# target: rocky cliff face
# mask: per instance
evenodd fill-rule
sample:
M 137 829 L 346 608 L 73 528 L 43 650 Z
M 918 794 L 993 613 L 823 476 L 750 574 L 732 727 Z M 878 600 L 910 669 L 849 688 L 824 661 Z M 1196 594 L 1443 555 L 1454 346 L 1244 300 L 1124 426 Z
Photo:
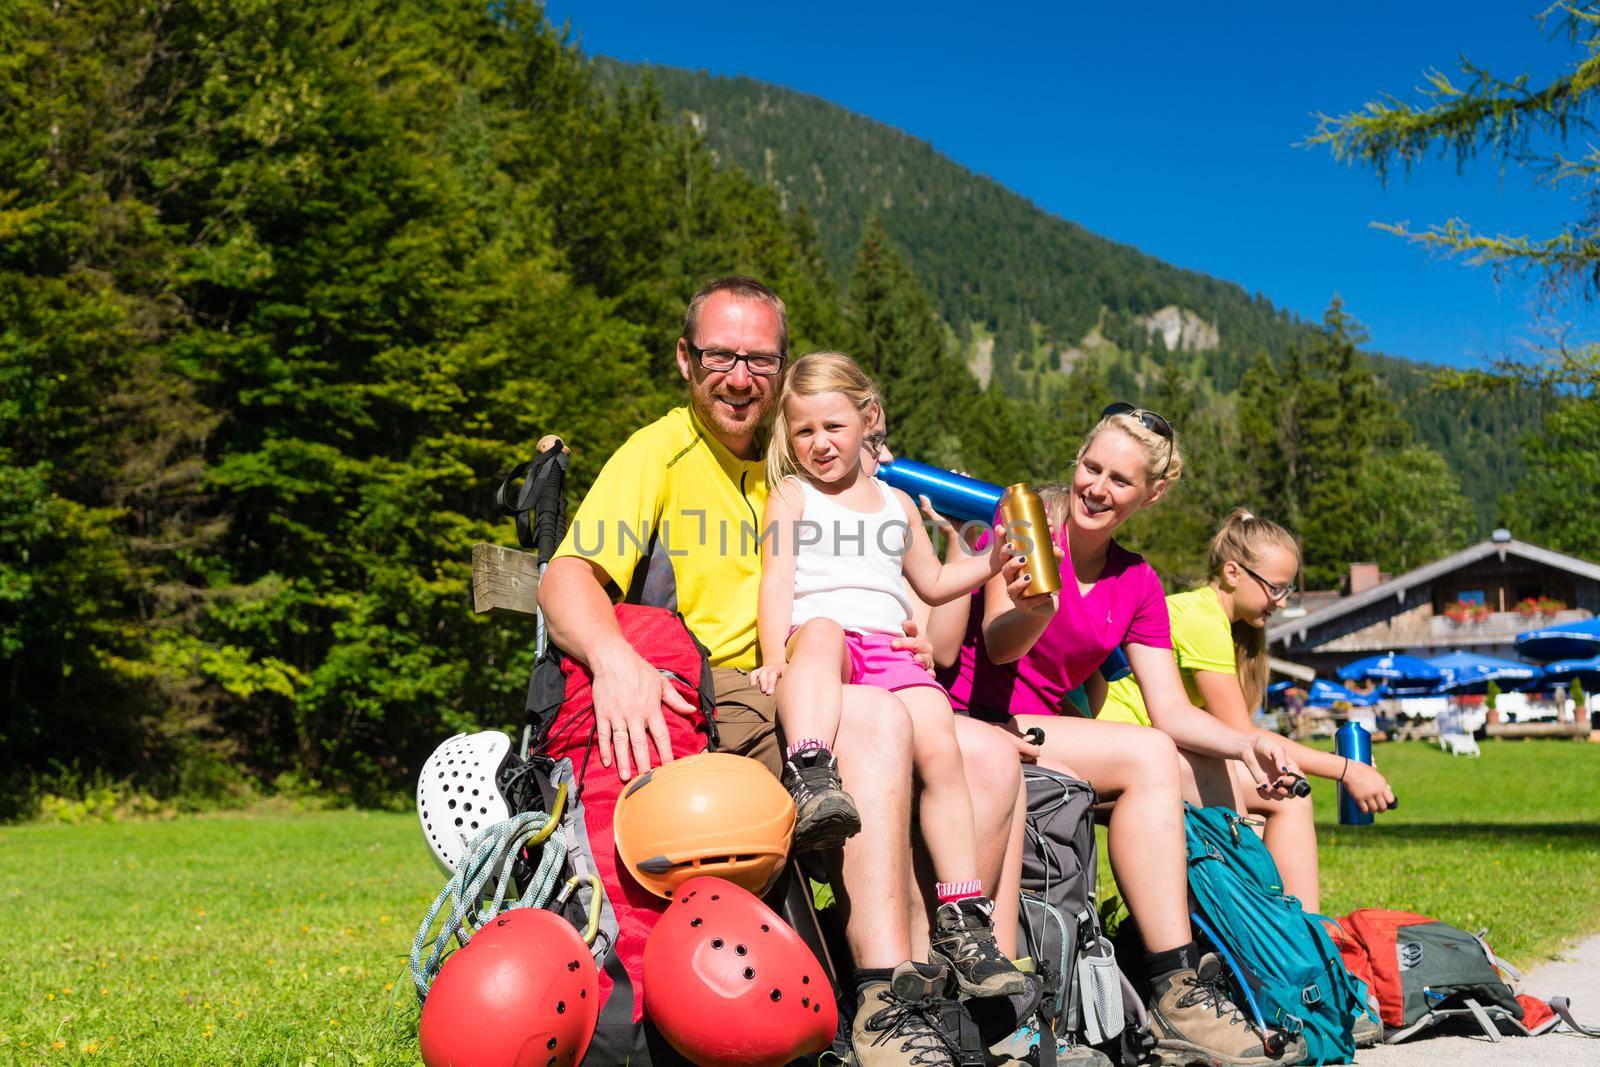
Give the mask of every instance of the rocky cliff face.
M 1203 319 L 1193 311 L 1173 305 L 1169 305 L 1142 319 L 1148 334 L 1153 337 L 1159 334 L 1169 351 L 1209 351 L 1218 347 L 1219 335 L 1216 327 Z

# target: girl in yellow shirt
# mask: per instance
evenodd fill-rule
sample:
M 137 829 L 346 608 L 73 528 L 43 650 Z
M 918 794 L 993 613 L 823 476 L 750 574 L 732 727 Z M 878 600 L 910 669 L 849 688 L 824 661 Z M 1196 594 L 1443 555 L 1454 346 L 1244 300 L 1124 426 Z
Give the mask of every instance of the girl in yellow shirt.
M 1301 561 L 1298 544 L 1283 527 L 1238 508 L 1227 517 L 1210 544 L 1210 583 L 1167 598 L 1174 651 L 1189 701 L 1242 732 L 1268 733 L 1253 724 L 1251 711 L 1262 704 L 1267 682 L 1266 625 L 1292 592 Z M 1310 799 L 1261 800 L 1241 765 L 1183 752 L 1185 798 L 1195 803 L 1222 804 L 1265 817 L 1265 841 L 1278 866 L 1287 891 L 1299 898 L 1309 911 L 1320 912 L 1317 847 Z M 1283 746 L 1306 774 L 1344 783 L 1363 811 L 1382 812 L 1395 801 L 1387 781 L 1373 767 L 1285 740 Z M 1133 678 L 1110 684 L 1098 718 L 1151 725 L 1140 691 Z

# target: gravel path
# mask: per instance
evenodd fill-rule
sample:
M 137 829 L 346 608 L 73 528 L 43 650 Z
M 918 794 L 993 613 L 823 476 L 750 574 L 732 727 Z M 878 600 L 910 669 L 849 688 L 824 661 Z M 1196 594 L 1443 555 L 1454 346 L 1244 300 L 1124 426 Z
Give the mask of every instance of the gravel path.
M 1578 1067 L 1582 1065 L 1600 1065 L 1600 1040 L 1574 1034 L 1564 1028 L 1535 1038 L 1504 1037 L 1496 1044 L 1481 1036 L 1419 1037 L 1403 1044 L 1360 1051 L 1357 1062 L 1362 1067 L 1417 1067 L 1440 1065 L 1447 1067 L 1516 1067 L 1526 1064 L 1542 1067 Z M 1518 991 L 1547 999 L 1560 994 L 1570 997 L 1574 1018 L 1588 1026 L 1600 1026 L 1600 934 L 1565 949 L 1560 958 L 1526 973 Z

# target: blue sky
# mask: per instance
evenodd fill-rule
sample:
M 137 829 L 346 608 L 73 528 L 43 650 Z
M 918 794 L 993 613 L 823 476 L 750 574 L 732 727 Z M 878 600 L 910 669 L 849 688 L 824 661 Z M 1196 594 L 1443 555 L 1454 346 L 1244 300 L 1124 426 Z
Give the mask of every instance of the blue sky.
M 1315 127 L 1314 113 L 1353 110 L 1382 91 L 1408 96 L 1429 67 L 1454 69 L 1458 54 L 1506 74 L 1528 71 L 1538 80 L 1564 70 L 1576 54 L 1562 41 L 1550 41 L 1532 20 L 1541 3 L 1481 2 L 1347 3 L 1336 7 L 1275 3 L 1096 5 L 833 3 L 738 8 L 669 6 L 622 0 L 587 5 L 558 0 L 548 7 L 589 53 L 748 76 L 809 92 L 918 136 L 973 171 L 989 175 L 1055 213 L 1174 263 L 1234 281 L 1310 318 L 1318 318 L 1335 290 L 1371 332 L 1370 347 L 1407 357 L 1461 365 L 1524 352 L 1527 340 L 1539 337 L 1540 300 L 1534 284 L 1445 260 L 1369 226 L 1372 221 L 1409 221 L 1416 228 L 1458 216 L 1482 228 L 1540 237 L 1580 210 L 1568 193 L 1536 187 L 1525 174 L 1480 162 L 1458 176 L 1451 162 L 1431 163 L 1382 187 L 1371 173 L 1335 164 L 1327 151 L 1296 147 Z

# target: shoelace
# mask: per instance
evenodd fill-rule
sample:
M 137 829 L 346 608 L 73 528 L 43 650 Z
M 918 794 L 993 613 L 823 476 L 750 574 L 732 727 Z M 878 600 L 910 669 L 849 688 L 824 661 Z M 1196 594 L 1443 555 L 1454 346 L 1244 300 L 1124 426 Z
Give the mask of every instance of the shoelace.
M 904 1000 L 891 993 L 885 997 L 886 1005 L 869 1017 L 865 1028 L 872 1031 L 882 1027 L 871 1043 L 875 1046 L 881 1045 L 897 1037 L 904 1037 L 899 1050 L 915 1054 L 908 1062 L 916 1067 L 956 1067 L 955 1049 L 934 1018 L 930 1009 L 924 1003 Z M 920 1020 L 922 1027 L 914 1025 Z
M 962 922 L 960 928 L 946 935 L 946 939 L 955 940 L 958 947 L 956 958 L 965 961 L 976 957 L 987 963 L 1004 965 L 1010 968 L 1010 963 L 999 950 L 995 941 L 992 923 L 983 921 L 980 916 L 961 910 Z
M 1197 1004 L 1204 1004 L 1212 1007 L 1219 1019 L 1226 1019 L 1233 1024 L 1243 1023 L 1254 1032 L 1254 1027 L 1234 1003 L 1224 987 L 1224 980 L 1219 976 L 1209 980 L 1203 979 L 1197 974 L 1183 980 L 1192 989 L 1178 998 L 1177 1004 L 1181 1007 L 1188 1007 Z
M 819 763 L 806 766 L 797 765 L 793 760 L 786 762 L 786 766 L 794 775 L 798 791 L 808 798 L 832 786 L 832 764 Z

